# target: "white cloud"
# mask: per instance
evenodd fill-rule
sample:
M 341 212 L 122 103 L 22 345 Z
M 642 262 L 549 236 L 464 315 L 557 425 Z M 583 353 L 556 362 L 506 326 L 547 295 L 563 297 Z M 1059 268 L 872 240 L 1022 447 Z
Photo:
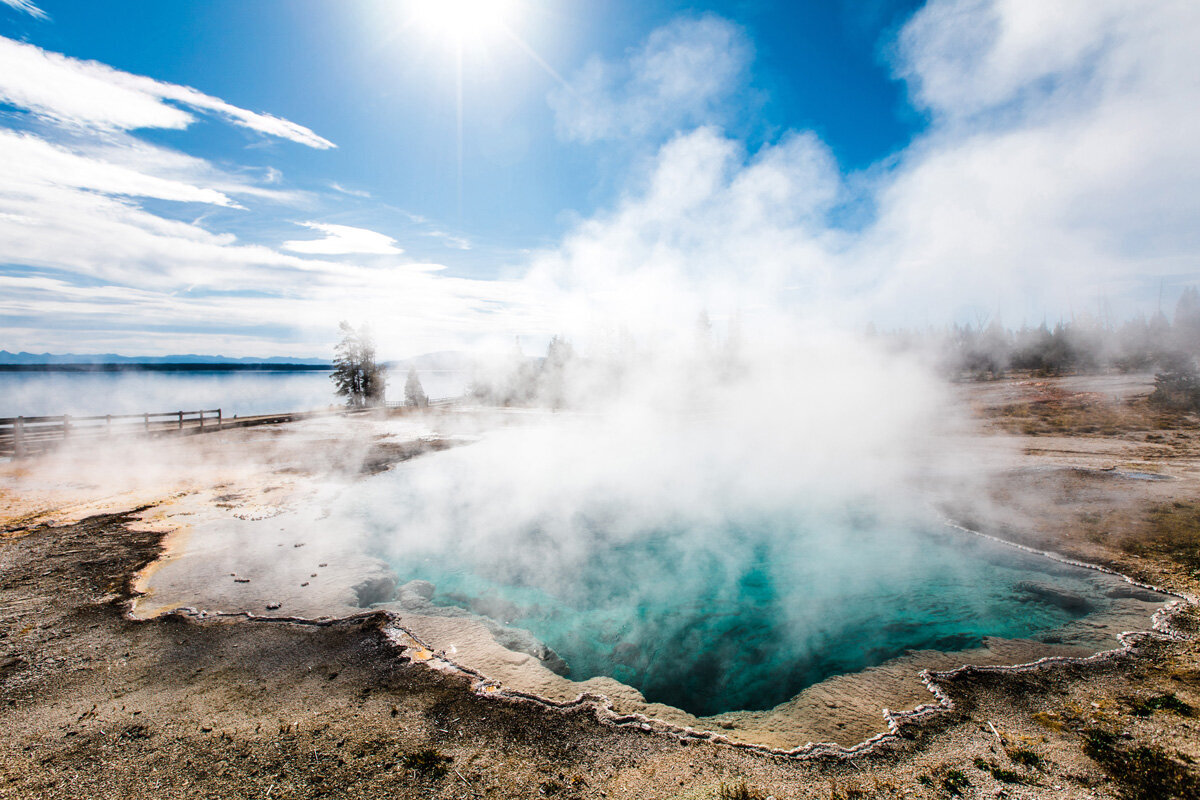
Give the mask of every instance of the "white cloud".
M 147 128 L 181 129 L 189 125 L 195 117 L 179 106 L 216 114 L 236 124 L 267 135 L 283 138 L 318 149 L 333 148 L 333 144 L 305 127 L 275 116 L 245 110 L 191 88 L 163 82 L 117 70 L 95 61 L 83 61 L 47 51 L 35 46 L 0 37 L 0 101 L 28 110 L 39 117 L 55 123 L 93 131 L 119 131 Z
M 234 202 L 222 192 L 148 174 L 123 166 L 84 156 L 51 144 L 30 134 L 21 134 L 0 130 L 0 174 L 4 174 L 4 184 L 0 190 L 4 195 L 36 194 L 36 187 L 70 187 L 101 191 L 107 194 L 147 197 L 166 200 L 236 207 Z
M 386 269 L 316 256 L 400 255 L 394 239 L 366 228 L 307 222 L 322 238 L 263 247 L 216 227 L 234 198 L 305 202 L 284 186 L 235 177 L 191 156 L 155 147 L 122 133 L 133 114 L 122 112 L 103 136 L 82 134 L 51 144 L 28 135 L 0 134 L 0 155 L 14 166 L 0 171 L 0 243 L 6 263 L 24 265 L 0 287 L 0 317 L 41 320 L 42 349 L 54 349 L 50 320 L 107 344 L 102 349 L 196 350 L 166 338 L 151 346 L 129 332 L 138 326 L 194 330 L 197 341 L 215 341 L 227 330 L 272 329 L 257 341 L 247 333 L 238 354 L 319 352 L 342 317 L 373 322 L 383 343 L 397 342 L 400 355 L 460 345 L 481 337 L 625 330 L 650 335 L 691 336 L 700 309 L 769 329 L 819 317 L 847 324 L 940 324 L 970 308 L 999 313 L 1012 323 L 1092 308 L 1103 297 L 1155 296 L 1160 278 L 1196 282 L 1200 239 L 1200 64 L 1200 12 L 1187 3 L 1159 3 L 1128 10 L 1113 2 L 1048 7 L 1012 0 L 935 0 L 902 31 L 897 68 L 931 118 L 929 129 L 892 160 L 847 182 L 824 143 L 810 132 L 790 132 L 754 152 L 716 126 L 693 126 L 720 114 L 728 93 L 745 84 L 744 66 L 698 88 L 680 88 L 665 78 L 693 52 L 681 31 L 724 27 L 714 17 L 675 23 L 631 53 L 629 65 L 601 64 L 597 115 L 583 118 L 583 106 L 557 109 L 576 138 L 674 133 L 613 207 L 579 223 L 551 250 L 534 254 L 525 280 L 467 280 L 428 265 L 388 257 Z M 154 214 L 137 204 L 146 198 L 206 203 L 215 230 Z M 874 217 L 853 231 L 830 224 L 830 213 L 847 198 L 875 209 Z M 415 234 L 455 241 L 431 222 L 412 214 Z M 143 95 L 147 115 L 184 111 Z M 678 99 L 654 119 L 653 97 Z M 725 64 L 748 63 L 748 52 Z M 80 118 L 61 112 L 66 126 Z
M 83 156 L 163 178 L 205 187 L 225 194 L 253 198 L 286 205 L 299 206 L 311 205 L 315 200 L 308 193 L 275 187 L 282 185 L 282 173 L 274 168 L 247 170 L 239 169 L 234 174 L 218 168 L 208 161 L 173 150 L 150 144 L 130 134 L 116 133 L 80 141 L 76 138 L 71 140 L 76 152 Z
M 0 0 L 0 1 L 14 9 L 21 11 L 39 19 L 45 20 L 49 18 L 47 14 L 41 9 L 31 0 Z
M 1047 4 L 1026 0 L 934 0 L 902 30 L 896 72 L 908 79 L 915 100 L 932 115 L 929 128 L 893 159 L 847 182 L 814 134 L 794 134 L 754 155 L 714 127 L 679 135 L 661 148 L 646 180 L 634 184 L 615 209 L 580 223 L 554 251 L 536 257 L 532 279 L 559 292 L 559 324 L 568 331 L 614 327 L 688 336 L 698 310 L 755 317 L 765 325 L 816 318 L 857 326 L 873 320 L 886 325 L 941 324 L 985 312 L 1016 324 L 1110 306 L 1118 315 L 1151 309 L 1161 279 L 1176 283 L 1200 281 L 1195 256 L 1200 240 L 1200 5 L 1185 3 L 1068 2 Z M 846 231 L 831 222 L 829 211 L 846 199 L 875 209 L 861 228 Z
M 394 238 L 367 229 L 342 225 L 313 222 L 304 222 L 299 224 L 324 234 L 325 238 L 312 240 L 291 240 L 283 243 L 282 248 L 295 252 L 324 255 L 359 254 L 397 255 L 404 253 L 403 249 L 396 247 Z
M 232 199 L 317 207 L 320 197 L 288 189 L 279 170 L 228 168 L 136 138 L 133 128 L 186 126 L 193 117 L 172 102 L 212 111 L 241 124 L 320 146 L 306 131 L 282 120 L 243 112 L 197 93 L 0 39 L 0 99 L 36 113 L 38 120 L 27 133 L 0 128 L 0 319 L 0 340 L 20 349 L 158 352 L 209 350 L 236 355 L 323 353 L 341 318 L 373 320 L 382 340 L 404 342 L 403 356 L 413 347 L 435 349 L 453 341 L 524 330 L 536 313 L 531 288 L 512 282 L 473 280 L 446 276 L 440 263 L 404 263 L 394 239 L 366 228 L 313 222 L 304 224 L 323 238 L 285 243 L 292 252 L 255 243 L 255 230 L 276 220 Z M 321 256 L 390 255 L 386 269 Z M 195 208 L 163 206 L 162 202 L 202 204 L 209 209 L 191 222 Z M 249 231 L 250 242 L 228 230 Z
M 1034 320 L 1089 308 L 1094 311 L 1104 299 L 1116 301 L 1126 314 L 1155 294 L 1161 278 L 1198 278 L 1194 256 L 1200 243 L 1200 199 L 1193 190 L 1200 180 L 1200 6 L 1190 3 L 1130 4 L 1108 0 L 1043 4 L 1013 0 L 934 0 L 903 30 L 899 73 L 907 77 L 918 100 L 933 113 L 933 129 L 910 148 L 876 194 L 879 216 L 853 253 L 858 266 L 878 276 L 878 307 L 918 308 L 930 315 L 967 306 Z
M 653 32 L 642 46 L 621 63 L 591 59 L 567 87 L 557 88 L 550 96 L 560 136 L 585 142 L 668 133 L 680 129 L 724 120 L 729 99 L 746 84 L 754 51 L 743 29 L 726 20 L 712 15 L 680 18 Z

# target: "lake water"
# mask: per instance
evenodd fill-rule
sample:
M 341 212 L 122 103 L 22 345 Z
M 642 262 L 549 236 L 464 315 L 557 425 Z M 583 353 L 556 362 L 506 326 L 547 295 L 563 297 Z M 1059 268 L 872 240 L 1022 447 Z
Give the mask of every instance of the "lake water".
M 43 372 L 0 372 L 0 417 L 33 416 L 128 414 L 221 408 L 226 417 L 311 410 L 343 403 L 335 394 L 328 372 L 244 372 L 214 371 L 159 372 L 139 371 L 105 373 Z M 461 395 L 469 378 L 465 373 L 446 371 L 418 371 L 423 387 L 431 399 Z M 391 375 L 386 399 L 396 401 L 403 399 L 404 374 Z

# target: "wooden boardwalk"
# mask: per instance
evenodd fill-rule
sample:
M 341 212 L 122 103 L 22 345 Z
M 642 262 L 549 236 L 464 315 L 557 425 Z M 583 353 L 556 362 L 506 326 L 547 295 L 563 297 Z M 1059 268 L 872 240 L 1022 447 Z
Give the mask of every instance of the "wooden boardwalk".
M 284 423 L 321 416 L 359 414 L 379 410 L 392 414 L 401 414 L 417 410 L 400 403 L 387 403 L 380 409 L 362 409 L 334 408 L 309 411 L 227 417 L 220 409 L 163 412 L 126 415 L 80 416 L 65 415 L 0 418 L 0 457 L 20 458 L 46 452 L 70 442 L 85 441 L 102 441 L 106 438 L 209 433 L 234 428 Z M 444 409 L 459 402 L 459 397 L 430 401 L 426 409 Z
M 101 441 L 107 438 L 141 436 L 154 436 L 207 433 L 231 428 L 287 422 L 328 412 L 295 412 L 227 418 L 219 408 L 202 410 L 147 413 L 126 415 L 80 416 L 65 415 L 0 418 L 0 457 L 20 458 L 46 452 L 70 442 L 83 441 Z

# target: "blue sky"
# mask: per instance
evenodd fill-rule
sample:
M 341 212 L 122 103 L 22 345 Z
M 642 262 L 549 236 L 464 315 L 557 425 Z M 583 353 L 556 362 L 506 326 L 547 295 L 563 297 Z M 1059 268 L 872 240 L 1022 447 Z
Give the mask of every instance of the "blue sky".
M 1162 284 L 1174 290 L 1195 280 L 1196 75 L 1197 15 L 1186 3 L 1163 3 L 1140 15 L 1117 2 L 1067 3 L 1049 10 L 1021 0 L 676 3 L 507 0 L 471 35 L 431 13 L 425 0 L 286 0 L 130 3 L 0 0 L 0 161 L 13 167 L 0 173 L 0 349 L 316 356 L 329 349 L 340 317 L 370 322 L 390 356 L 548 336 L 691 329 L 696 313 L 761 320 L 764 332 L 801 318 L 916 325 L 998 316 L 1012 324 L 1080 313 L 1126 315 L 1146 310 Z

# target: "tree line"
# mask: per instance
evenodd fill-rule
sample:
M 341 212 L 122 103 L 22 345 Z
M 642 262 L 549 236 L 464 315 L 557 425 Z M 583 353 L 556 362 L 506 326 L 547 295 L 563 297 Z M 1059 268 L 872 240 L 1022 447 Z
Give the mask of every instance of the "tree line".
M 1114 371 L 1130 373 L 1156 371 L 1156 390 L 1151 400 L 1165 406 L 1200 410 L 1200 376 L 1195 359 L 1200 352 L 1200 291 L 1190 287 L 1183 290 L 1170 319 L 1161 310 L 1151 317 L 1140 315 L 1117 325 L 1085 314 L 1050 326 L 1044 322 L 1036 327 L 1007 328 L 998 320 L 973 324 L 956 324 L 945 330 L 898 331 L 875 335 L 887 339 L 892 347 L 931 354 L 940 371 L 958 380 L 992 380 L 1017 372 L 1046 376 Z
M 945 329 L 903 330 L 880 333 L 872 329 L 869 334 L 893 350 L 918 352 L 931 357 L 939 371 L 955 380 L 993 380 L 1015 373 L 1049 376 L 1102 372 L 1156 372 L 1156 389 L 1150 400 L 1160 406 L 1200 411 L 1200 372 L 1196 359 L 1200 351 L 1200 290 L 1190 287 L 1183 291 L 1170 318 L 1160 310 L 1151 317 L 1140 315 L 1117 325 L 1085 314 L 1056 324 L 1007 328 L 998 320 L 953 325 Z M 562 408 L 571 405 L 572 374 L 580 375 L 579 358 L 565 337 L 553 336 L 543 358 L 530 358 L 517 351 L 504 367 L 476 377 L 467 391 L 467 398 L 483 405 Z M 368 330 L 342 322 L 331 378 L 350 407 L 382 405 L 387 381 L 386 367 L 376 361 L 374 343 Z M 735 324 L 724 343 L 715 341 L 707 316 L 702 314 L 697 327 L 697 350 L 721 380 L 738 375 L 741 345 Z M 604 362 L 589 360 L 589 392 L 613 391 L 623 377 L 620 361 Z M 413 408 L 429 405 L 415 368 L 410 368 L 405 383 L 405 405 Z

